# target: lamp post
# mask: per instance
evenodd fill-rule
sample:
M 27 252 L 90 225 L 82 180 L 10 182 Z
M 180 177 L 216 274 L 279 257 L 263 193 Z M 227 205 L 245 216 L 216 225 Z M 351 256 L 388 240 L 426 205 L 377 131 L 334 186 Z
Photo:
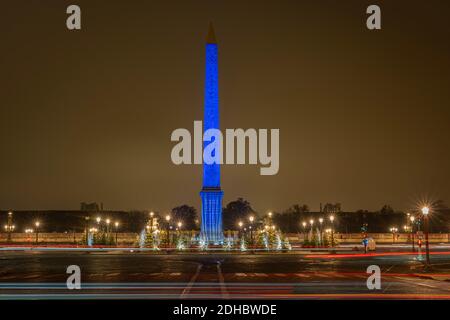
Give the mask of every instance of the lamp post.
M 332 225 L 331 230 L 331 246 L 334 247 L 334 221 L 335 217 L 332 215 L 331 214 L 329 218 Z
M 238 235 L 239 239 L 241 239 L 242 233 L 243 222 L 241 221 L 238 222 L 239 229 L 239 233 Z
M 320 227 L 319 225 L 320 239 L 320 244 L 323 245 L 322 238 L 323 234 L 322 236 L 322 230 L 323 218 L 319 218 L 319 223 Z
M 250 224 L 249 228 L 250 230 L 250 235 L 251 243 L 253 246 L 253 233 L 252 229 L 253 229 L 252 227 L 254 219 L 254 216 L 251 215 L 249 218 Z
M 181 229 L 183 224 L 180 220 L 177 224 L 178 228 L 177 227 L 178 231 L 178 236 L 180 239 L 181 235 Z
M 273 216 L 272 212 L 268 212 L 268 225 L 270 226 L 272 223 L 272 214 Z
M 98 226 L 98 230 L 101 230 L 101 224 L 100 226 L 101 221 L 101 217 L 99 215 L 96 219 L 96 221 Z
M 110 228 L 109 228 L 111 220 L 108 218 L 106 220 L 106 232 L 109 239 Z
M 395 238 L 396 232 L 399 230 L 395 227 L 391 227 L 390 230 L 392 234 L 393 238 L 393 244 L 395 244 Z
M 303 240 L 305 243 L 306 239 L 306 230 L 307 222 L 305 221 L 302 222 L 303 230 L 303 238 L 304 236 Z
M 150 229 L 152 233 L 153 231 L 153 221 L 154 213 L 153 211 L 149 213 L 150 217 Z
M 36 238 L 35 240 L 36 244 L 37 244 L 39 240 L 38 241 L 39 231 L 40 222 L 38 221 L 35 222 L 36 232 Z
M 429 234 L 428 236 L 429 230 L 429 219 L 428 217 L 430 209 L 426 206 L 425 205 L 422 209 L 422 211 L 424 218 L 425 237 L 426 255 L 426 264 L 428 268 L 430 265 L 429 246 Z
M 86 245 L 88 244 L 89 232 L 89 222 L 90 218 L 89 216 L 85 216 L 85 231 L 86 229 L 85 235 L 85 239 Z
M 411 232 L 412 249 L 413 252 L 415 252 L 415 248 L 414 231 L 414 224 L 415 218 L 414 216 L 410 216 L 411 226 L 410 232 Z
M 118 231 L 119 223 L 117 220 L 114 225 L 115 225 L 115 241 L 117 247 L 118 245 Z
M 171 221 L 171 217 L 169 214 L 165 216 L 166 221 L 166 225 L 167 239 L 167 243 L 169 247 L 170 244 L 169 228 L 170 219 Z
M 7 237 L 7 241 L 9 244 L 12 240 L 12 238 L 11 233 L 13 229 L 12 218 L 13 213 L 10 211 L 9 210 L 8 215 L 7 225 L 5 225 L 5 230 L 6 230 L 8 235 Z

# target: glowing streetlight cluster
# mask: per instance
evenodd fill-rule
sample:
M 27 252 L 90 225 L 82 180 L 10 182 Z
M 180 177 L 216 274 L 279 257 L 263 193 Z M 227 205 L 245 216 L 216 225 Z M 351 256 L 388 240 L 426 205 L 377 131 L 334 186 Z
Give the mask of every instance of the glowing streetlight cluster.
M 398 228 L 396 227 L 391 227 L 389 230 L 391 231 L 389 232 L 396 233 L 398 232 Z
M 4 227 L 7 232 L 11 232 L 14 231 L 15 227 L 15 225 L 4 225 Z
M 334 227 L 333 225 L 335 218 L 332 214 L 328 218 L 331 224 L 331 228 L 324 229 L 325 233 L 331 233 L 331 237 L 332 247 L 334 247 Z M 303 235 L 305 239 L 306 237 L 306 230 L 309 223 L 310 228 L 310 232 L 313 232 L 313 227 L 316 221 L 312 218 L 308 221 L 302 221 L 301 224 L 303 228 Z M 318 218 L 320 237 L 322 240 L 323 226 L 325 220 L 323 217 L 319 217 L 321 218 Z

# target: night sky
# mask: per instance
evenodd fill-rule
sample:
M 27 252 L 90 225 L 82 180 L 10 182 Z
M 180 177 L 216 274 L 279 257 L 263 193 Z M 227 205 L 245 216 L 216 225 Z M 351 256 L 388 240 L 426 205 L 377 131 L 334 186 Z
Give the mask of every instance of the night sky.
M 192 129 L 193 121 L 203 119 L 203 107 L 205 38 L 209 21 L 213 21 L 219 45 L 221 128 L 280 128 L 280 172 L 274 176 L 259 176 L 259 165 L 222 166 L 224 204 L 241 196 L 249 200 L 257 211 L 282 210 L 296 203 L 305 203 L 317 211 L 320 202 L 341 202 L 344 210 L 377 209 L 387 203 L 400 210 L 407 210 L 420 198 L 442 199 L 450 204 L 450 90 L 449 1 L 327 1 L 323 0 L 293 1 L 185 1 L 112 1 L 11 0 L 2 2 L 0 22 L 1 53 L 0 58 L 0 209 L 79 209 L 79 202 L 103 202 L 106 209 L 151 209 L 163 211 L 185 203 L 200 207 L 201 166 L 177 166 L 171 163 L 171 132 L 178 127 Z M 82 9 L 82 31 L 69 31 L 66 27 L 66 6 L 77 3 Z M 382 11 L 382 31 L 366 30 L 366 9 L 369 4 L 380 4 Z

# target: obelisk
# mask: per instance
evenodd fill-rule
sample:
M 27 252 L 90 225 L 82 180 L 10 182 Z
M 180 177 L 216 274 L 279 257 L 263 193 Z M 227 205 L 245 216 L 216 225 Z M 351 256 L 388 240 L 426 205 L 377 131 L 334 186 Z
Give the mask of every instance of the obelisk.
M 203 161 L 203 187 L 200 193 L 202 203 L 201 206 L 201 231 L 200 238 L 209 244 L 219 244 L 223 243 L 222 210 L 222 204 L 223 192 L 220 186 L 220 164 L 207 164 Z M 203 131 L 210 129 L 220 129 L 219 120 L 219 106 L 218 83 L 218 47 L 212 23 L 210 23 L 206 44 L 206 59 L 204 105 L 204 123 Z M 203 149 L 208 145 L 211 141 L 203 143 Z

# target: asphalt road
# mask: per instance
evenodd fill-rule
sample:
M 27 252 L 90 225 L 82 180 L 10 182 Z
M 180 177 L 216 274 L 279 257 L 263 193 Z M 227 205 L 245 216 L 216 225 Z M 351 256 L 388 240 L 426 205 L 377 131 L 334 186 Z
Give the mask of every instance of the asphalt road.
M 0 253 L 0 299 L 23 299 L 48 298 L 52 299 L 139 298 L 161 299 L 174 298 L 202 299 L 206 298 L 311 299 L 450 299 L 450 254 L 446 253 L 432 255 L 433 270 L 427 272 L 423 271 L 423 262 L 411 255 L 361 256 L 341 258 L 337 257 L 286 253 L 268 254 L 218 254 L 204 253 L 160 254 L 156 255 L 148 252 L 112 252 L 10 251 Z M 66 268 L 70 265 L 78 265 L 81 269 L 81 290 L 69 290 L 66 286 L 67 275 Z M 378 265 L 381 270 L 381 290 L 369 290 L 366 283 L 369 276 L 366 270 L 369 265 Z

